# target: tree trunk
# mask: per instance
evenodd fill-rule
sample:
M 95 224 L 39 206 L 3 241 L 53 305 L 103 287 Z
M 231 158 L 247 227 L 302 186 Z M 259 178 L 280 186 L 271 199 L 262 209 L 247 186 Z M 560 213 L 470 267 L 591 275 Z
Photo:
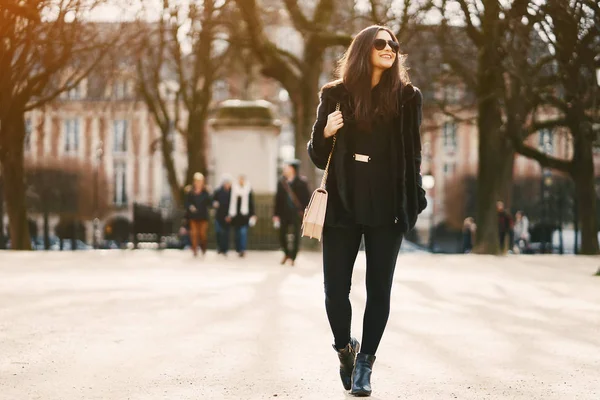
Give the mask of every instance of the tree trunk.
M 577 213 L 579 218 L 581 233 L 581 247 L 579 253 L 587 255 L 595 255 L 600 252 L 598 238 L 598 228 L 596 220 L 597 210 L 597 206 L 593 168 L 593 159 L 586 157 L 582 159 L 577 159 L 576 164 L 573 170 L 574 174 L 572 177 L 574 181 L 577 200 Z M 590 144 L 589 152 L 592 152 Z M 592 160 L 591 168 L 589 164 Z
M 295 153 L 297 158 L 301 161 L 303 172 L 312 188 L 320 184 L 317 172 L 308 155 L 307 148 L 307 144 L 310 139 L 312 127 L 316 119 L 316 112 L 319 101 L 319 79 L 322 68 L 322 54 L 306 54 L 311 59 L 306 62 L 307 68 L 303 71 L 302 86 L 300 93 L 290 93 L 294 107 L 294 113 L 293 120 L 295 132 Z
M 573 144 L 573 156 L 572 161 L 571 176 L 575 184 L 575 191 L 577 203 L 577 214 L 581 231 L 581 245 L 579 253 L 587 255 L 595 255 L 599 253 L 596 199 L 595 185 L 593 144 L 594 136 L 591 127 L 581 123 L 585 118 L 584 109 L 579 100 L 574 96 L 572 96 L 572 106 L 567 115 L 568 124 L 574 139 Z
M 508 202 L 511 190 L 512 178 L 512 171 L 514 159 L 514 152 L 507 147 L 500 126 L 501 121 L 497 118 L 495 123 L 488 119 L 481 119 L 480 124 L 479 165 L 478 170 L 477 203 L 477 230 L 475 252 L 481 254 L 500 254 L 502 250 L 499 243 L 498 224 L 496 205 L 497 201 L 503 201 Z
M 206 175 L 208 173 L 207 169 L 206 150 L 206 128 L 205 126 L 206 120 L 204 116 L 198 113 L 190 115 L 188 125 L 188 138 L 187 142 L 188 162 L 188 166 L 185 184 L 189 184 L 192 183 L 194 173 L 200 172 Z
M 181 187 L 178 180 L 175 168 L 172 149 L 172 144 L 169 140 L 168 134 L 161 132 L 161 148 L 163 159 L 164 166 L 166 170 L 168 182 L 171 190 L 172 197 L 176 207 L 183 207 L 183 201 Z
M 5 190 L 4 193 L 6 204 L 6 211 L 8 215 L 9 223 L 9 232 L 11 243 L 11 249 L 18 250 L 31 250 L 31 241 L 29 233 L 27 218 L 24 173 L 24 138 L 25 134 L 24 113 L 16 111 L 7 119 L 2 121 L 0 136 L 0 162 Z
M 500 53 L 500 5 L 496 0 L 486 3 L 485 9 L 481 23 L 483 44 L 480 44 L 477 65 L 477 82 L 479 153 L 477 199 L 477 234 L 474 252 L 482 254 L 500 254 L 501 250 L 499 241 L 496 202 L 500 200 L 507 201 L 507 189 L 510 185 L 514 155 L 502 129 L 502 117 L 499 103 L 503 83 L 501 65 L 502 57 Z
M 3 186 L 2 177 L 0 173 L 0 250 L 1 250 L 5 249 L 5 245 L 4 224 L 4 201 Z M 1 166 L 0 169 L 1 171 Z

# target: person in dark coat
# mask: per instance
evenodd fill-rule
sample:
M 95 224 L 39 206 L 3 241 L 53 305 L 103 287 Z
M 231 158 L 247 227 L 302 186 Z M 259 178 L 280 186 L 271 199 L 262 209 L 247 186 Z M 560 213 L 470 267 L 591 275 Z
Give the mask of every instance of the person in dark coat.
M 193 184 L 192 188 L 186 197 L 185 205 L 189 223 L 189 229 L 192 251 L 196 257 L 198 244 L 199 245 L 203 255 L 207 252 L 207 233 L 209 221 L 209 208 L 211 204 L 211 197 L 205 186 L 205 179 L 203 174 L 196 172 L 193 177 Z
M 504 252 L 506 248 L 506 242 L 507 234 L 510 239 L 512 227 L 512 218 L 508 212 L 506 211 L 504 203 L 501 201 L 496 202 L 498 225 L 499 244 L 502 252 Z
M 254 199 L 253 191 L 250 184 L 246 179 L 244 175 L 240 175 L 238 181 L 232 185 L 230 205 L 228 215 L 226 220 L 234 227 L 236 250 L 240 257 L 244 257 L 247 249 L 247 239 L 249 227 L 255 225 L 256 221 Z
M 285 164 L 283 171 L 283 175 L 278 183 L 275 198 L 275 203 L 273 221 L 275 226 L 279 226 L 280 232 L 279 238 L 281 246 L 284 252 L 284 257 L 281 263 L 283 265 L 289 260 L 292 266 L 294 265 L 299 249 L 302 221 L 304 211 L 308 204 L 311 196 L 306 179 L 298 175 L 299 161 L 295 160 Z M 293 237 L 291 247 L 288 240 L 288 234 Z
M 404 234 L 414 227 L 418 216 L 426 207 L 425 191 L 422 187 L 420 126 L 422 117 L 422 96 L 420 91 L 410 83 L 400 55 L 398 41 L 390 29 L 378 26 L 370 26 L 357 35 L 340 62 L 341 79 L 325 85 L 321 92 L 316 121 L 308 145 L 308 153 L 316 167 L 324 170 L 336 137 L 326 188 L 329 194 L 323 233 L 323 262 L 326 309 L 340 363 L 340 377 L 345 388 L 358 396 L 368 396 L 372 393 L 370 379 L 377 349 L 381 340 L 389 315 L 392 284 L 398 254 Z M 366 274 L 367 296 L 363 327 L 362 348 L 350 332 L 352 313 L 349 298 L 353 269 L 363 235 L 366 252 L 367 269 Z M 341 111 L 335 111 L 338 103 Z
M 230 229 L 230 223 L 226 221 L 229 211 L 231 194 L 232 180 L 229 175 L 224 175 L 223 177 L 221 186 L 214 191 L 213 198 L 213 206 L 216 210 L 215 217 L 215 225 L 217 244 L 217 253 L 220 254 L 226 255 L 229 249 Z

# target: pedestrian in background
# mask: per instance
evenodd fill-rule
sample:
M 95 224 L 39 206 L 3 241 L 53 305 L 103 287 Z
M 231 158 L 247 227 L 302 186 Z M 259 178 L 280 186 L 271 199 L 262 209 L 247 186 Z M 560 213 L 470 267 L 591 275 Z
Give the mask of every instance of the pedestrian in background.
M 236 250 L 240 257 L 244 257 L 247 247 L 247 242 L 248 230 L 250 226 L 254 226 L 256 222 L 254 203 L 254 198 L 250 183 L 246 181 L 245 175 L 240 175 L 237 182 L 232 185 L 230 205 L 227 220 L 234 229 Z
M 463 237 L 463 253 L 467 254 L 472 252 L 473 247 L 475 242 L 476 226 L 473 217 L 469 217 L 464 220 L 462 233 Z
M 369 396 L 371 392 L 371 375 L 376 353 L 389 317 L 391 292 L 397 257 L 404 234 L 414 227 L 418 215 L 427 205 L 420 172 L 421 158 L 420 126 L 422 117 L 422 96 L 420 91 L 410 83 L 400 55 L 398 40 L 389 28 L 372 26 L 357 34 L 340 62 L 340 80 L 329 83 L 322 89 L 315 122 L 308 147 L 310 158 L 318 168 L 325 169 L 331 153 L 330 171 L 325 182 L 329 194 L 323 233 L 323 261 L 326 309 L 340 363 L 340 375 L 344 387 L 356 396 Z M 363 235 L 365 244 L 367 297 L 363 325 L 363 348 L 350 332 L 352 313 L 349 298 L 353 269 Z
M 279 236 L 280 245 L 284 253 L 284 257 L 281 262 L 283 266 L 288 260 L 293 267 L 299 250 L 302 221 L 304 211 L 310 200 L 310 193 L 306 179 L 298 176 L 299 163 L 298 159 L 285 164 L 283 170 L 283 175 L 278 183 L 277 190 L 275 197 L 275 203 L 273 221 L 275 226 L 280 228 Z M 288 236 L 292 237 L 291 244 Z
M 502 201 L 498 201 L 496 204 L 497 213 L 498 231 L 500 248 L 501 252 L 504 252 L 506 248 L 506 243 L 507 235 L 510 235 L 511 227 L 511 218 L 505 209 L 505 205 Z
M 230 223 L 226 220 L 229 213 L 231 196 L 232 179 L 230 175 L 225 174 L 222 178 L 221 185 L 213 194 L 213 206 L 216 210 L 215 217 L 215 226 L 217 245 L 217 253 L 220 254 L 226 255 L 229 249 L 230 231 Z
M 193 254 L 197 256 L 197 248 L 199 244 L 203 256 L 206 252 L 207 246 L 207 233 L 209 222 L 209 208 L 211 204 L 211 197 L 205 185 L 205 179 L 203 174 L 196 172 L 193 176 L 193 183 L 192 188 L 186 197 L 185 207 L 188 215 L 190 240 Z
M 520 252 L 522 252 L 528 248 L 529 240 L 530 237 L 529 232 L 529 219 L 522 211 L 518 211 L 515 216 L 514 233 L 515 239 L 515 243 L 512 245 Z

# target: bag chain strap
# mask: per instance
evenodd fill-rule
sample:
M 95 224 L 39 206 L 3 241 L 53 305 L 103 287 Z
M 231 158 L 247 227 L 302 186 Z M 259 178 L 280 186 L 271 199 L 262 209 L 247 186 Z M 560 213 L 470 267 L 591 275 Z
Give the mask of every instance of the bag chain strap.
M 333 137 L 333 143 L 332 148 L 328 157 L 328 159 L 321 183 L 320 188 L 324 190 L 325 188 L 326 181 L 328 176 L 329 169 L 332 156 L 335 147 L 337 132 Z M 339 101 L 336 105 L 336 111 L 340 111 L 340 104 Z

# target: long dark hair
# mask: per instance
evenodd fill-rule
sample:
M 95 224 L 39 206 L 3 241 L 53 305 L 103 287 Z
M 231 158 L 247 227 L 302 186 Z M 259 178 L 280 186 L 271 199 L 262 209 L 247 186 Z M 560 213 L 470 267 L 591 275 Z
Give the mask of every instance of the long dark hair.
M 388 121 L 398 114 L 398 90 L 404 85 L 409 83 L 408 73 L 404 65 L 405 57 L 398 53 L 393 65 L 382 73 L 381 79 L 376 92 L 377 99 L 373 99 L 373 94 L 371 84 L 372 71 L 371 58 L 373 43 L 379 31 L 383 30 L 389 33 L 393 40 L 398 41 L 393 32 L 388 27 L 374 25 L 364 29 L 356 35 L 351 44 L 339 62 L 337 73 L 352 97 L 354 110 L 354 118 L 361 129 L 369 129 L 371 126 L 373 114 Z

